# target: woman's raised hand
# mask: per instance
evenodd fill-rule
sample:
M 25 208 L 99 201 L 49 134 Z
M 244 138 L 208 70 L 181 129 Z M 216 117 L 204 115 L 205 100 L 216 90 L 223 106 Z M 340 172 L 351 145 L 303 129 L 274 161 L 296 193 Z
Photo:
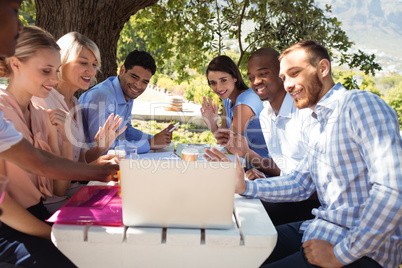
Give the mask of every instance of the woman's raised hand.
M 214 105 L 210 97 L 208 97 L 208 100 L 204 95 L 203 99 L 203 103 L 201 109 L 201 113 L 204 121 L 211 130 L 213 125 L 217 125 L 219 117 L 218 114 L 218 107 L 215 103 Z
M 108 118 L 103 126 L 104 127 L 100 127 L 94 138 L 95 142 L 95 146 L 99 148 L 101 151 L 103 153 L 107 151 L 119 135 L 125 131 L 127 127 L 128 126 L 125 126 L 119 130 L 118 129 L 122 122 L 122 117 L 121 119 L 119 115 L 114 116 L 113 112 Z

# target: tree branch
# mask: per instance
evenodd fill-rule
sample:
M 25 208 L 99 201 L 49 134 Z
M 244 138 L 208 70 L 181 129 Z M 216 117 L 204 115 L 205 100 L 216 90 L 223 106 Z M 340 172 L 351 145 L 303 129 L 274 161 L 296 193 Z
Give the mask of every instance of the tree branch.
M 238 29 L 238 40 L 239 44 L 240 56 L 239 60 L 237 64 L 237 66 L 239 66 L 242 59 L 244 55 L 244 52 L 242 46 L 241 36 L 241 32 L 242 20 L 243 20 L 246 8 L 249 2 L 249 0 L 246 0 L 244 3 L 244 5 L 241 13 L 239 18 Z

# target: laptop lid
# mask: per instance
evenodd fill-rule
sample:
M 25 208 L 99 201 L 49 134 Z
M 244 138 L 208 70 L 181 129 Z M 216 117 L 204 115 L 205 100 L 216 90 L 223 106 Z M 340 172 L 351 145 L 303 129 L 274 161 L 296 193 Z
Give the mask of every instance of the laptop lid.
M 193 228 L 230 228 L 232 224 L 233 205 L 234 201 L 236 168 L 234 162 L 196 162 L 141 159 L 128 159 L 120 161 L 120 167 L 123 220 L 125 226 L 143 226 Z

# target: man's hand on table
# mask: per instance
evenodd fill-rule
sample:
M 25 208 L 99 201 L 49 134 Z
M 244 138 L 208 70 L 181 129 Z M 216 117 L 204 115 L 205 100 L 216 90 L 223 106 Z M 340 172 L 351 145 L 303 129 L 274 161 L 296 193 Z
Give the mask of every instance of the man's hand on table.
M 304 252 L 307 259 L 311 264 L 327 268 L 336 268 L 345 266 L 335 257 L 334 251 L 334 245 L 324 240 L 312 239 L 303 243 Z
M 229 129 L 226 129 L 220 128 L 215 135 L 219 144 L 223 145 L 226 147 L 227 151 L 233 154 L 237 154 L 241 157 L 244 158 L 247 153 L 249 153 L 250 149 L 248 145 L 248 143 L 246 139 L 243 135 L 236 133 Z
M 170 145 L 172 138 L 172 132 L 168 131 L 172 128 L 173 128 L 173 124 L 170 124 L 169 126 L 160 132 L 154 135 L 149 141 L 150 145 L 150 149 L 154 149 L 152 150 L 158 149 L 162 149 L 165 147 Z
M 266 175 L 262 172 L 254 168 L 250 168 L 252 169 L 247 170 L 246 174 L 246 178 L 250 180 L 253 180 L 262 178 L 266 178 Z
M 241 162 L 238 156 L 236 155 L 235 159 L 237 172 L 236 173 L 236 181 L 235 192 L 239 194 L 240 194 L 244 193 L 247 187 L 247 185 L 245 181 L 245 174 L 242 163 Z M 205 150 L 205 154 L 204 152 L 203 156 L 207 161 L 222 162 L 229 162 L 231 161 L 225 154 L 214 148 L 212 150 L 206 149 Z
M 112 175 L 116 174 L 116 173 L 119 169 L 119 162 L 118 158 L 114 155 L 108 154 L 110 155 L 104 155 L 99 157 L 99 158 L 94 161 L 90 163 L 90 165 L 94 165 L 100 167 L 98 168 L 104 171 L 102 172 L 106 175 L 103 177 L 99 177 L 99 179 L 97 180 L 104 182 L 108 182 L 112 179 Z

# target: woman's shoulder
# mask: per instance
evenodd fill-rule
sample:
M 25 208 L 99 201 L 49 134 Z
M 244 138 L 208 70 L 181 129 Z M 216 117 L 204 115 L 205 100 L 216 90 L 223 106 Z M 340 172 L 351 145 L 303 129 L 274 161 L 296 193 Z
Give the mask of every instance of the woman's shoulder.
M 250 107 L 256 114 L 262 111 L 263 107 L 263 106 L 262 102 L 257 94 L 250 88 L 241 93 L 238 97 L 236 101 L 236 106 L 241 105 L 246 105 Z

